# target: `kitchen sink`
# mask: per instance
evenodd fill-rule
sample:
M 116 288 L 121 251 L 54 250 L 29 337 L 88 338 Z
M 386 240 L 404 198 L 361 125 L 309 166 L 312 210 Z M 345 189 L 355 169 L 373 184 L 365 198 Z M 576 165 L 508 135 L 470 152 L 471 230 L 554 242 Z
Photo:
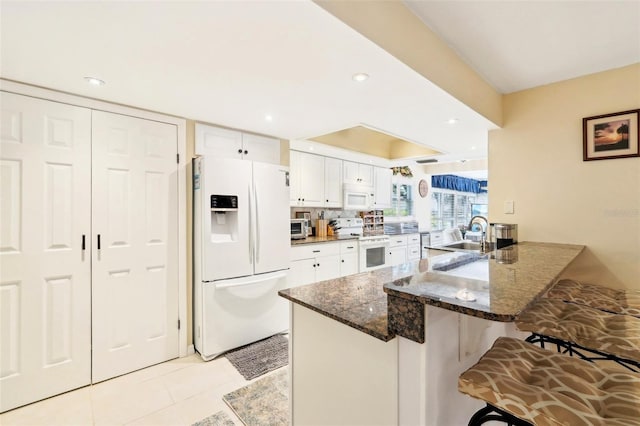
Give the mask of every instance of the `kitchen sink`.
M 443 246 L 443 248 L 447 248 L 457 250 L 481 251 L 481 246 L 479 242 L 469 241 L 461 241 L 454 243 Z M 483 251 L 485 252 L 493 250 L 494 243 L 486 243 L 485 249 Z

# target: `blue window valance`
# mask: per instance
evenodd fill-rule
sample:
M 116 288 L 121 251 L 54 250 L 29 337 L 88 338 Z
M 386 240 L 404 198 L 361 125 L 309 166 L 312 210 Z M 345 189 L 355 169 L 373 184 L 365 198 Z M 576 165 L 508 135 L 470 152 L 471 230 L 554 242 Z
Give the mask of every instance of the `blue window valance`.
M 432 175 L 432 187 L 437 188 L 453 190 L 463 192 L 476 193 L 486 192 L 487 182 L 453 175 Z

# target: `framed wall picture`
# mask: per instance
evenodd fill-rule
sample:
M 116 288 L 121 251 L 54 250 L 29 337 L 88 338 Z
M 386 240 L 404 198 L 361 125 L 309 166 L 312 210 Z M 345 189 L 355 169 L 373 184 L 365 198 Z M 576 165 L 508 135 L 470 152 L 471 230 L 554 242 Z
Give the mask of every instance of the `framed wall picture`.
M 583 118 L 583 161 L 633 157 L 640 157 L 640 145 L 639 122 L 640 110 L 632 110 L 615 113 L 602 115 L 591 117 Z

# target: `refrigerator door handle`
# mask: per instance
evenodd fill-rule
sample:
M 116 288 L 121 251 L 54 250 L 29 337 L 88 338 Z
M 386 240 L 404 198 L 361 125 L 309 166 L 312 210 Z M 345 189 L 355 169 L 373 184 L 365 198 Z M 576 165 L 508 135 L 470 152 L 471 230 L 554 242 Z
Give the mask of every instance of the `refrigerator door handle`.
M 285 278 L 287 275 L 287 271 L 286 270 L 282 271 L 278 271 L 278 272 L 252 276 L 244 278 L 228 280 L 224 280 L 218 283 L 215 283 L 215 289 L 223 289 L 228 288 L 245 286 L 259 283 L 271 280 L 277 280 L 275 279 Z
M 256 224 L 255 228 L 256 242 L 256 264 L 260 263 L 260 233 L 259 212 L 258 200 L 257 187 L 255 187 L 254 190 L 255 204 L 254 202 L 255 208 L 255 214 Z
M 251 182 L 248 187 L 248 201 L 249 207 L 248 211 L 249 217 L 249 231 L 248 229 L 249 236 L 248 240 L 249 252 L 249 263 L 253 265 L 253 253 L 254 249 L 253 244 L 253 213 L 252 198 L 253 196 L 251 188 Z

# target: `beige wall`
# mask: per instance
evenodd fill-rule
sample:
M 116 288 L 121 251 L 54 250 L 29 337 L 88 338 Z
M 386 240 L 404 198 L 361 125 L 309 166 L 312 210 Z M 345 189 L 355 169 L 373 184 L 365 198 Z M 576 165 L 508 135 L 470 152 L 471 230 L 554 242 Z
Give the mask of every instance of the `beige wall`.
M 491 131 L 489 135 L 489 215 L 492 222 L 518 223 L 520 240 L 583 244 L 588 248 L 564 274 L 574 277 L 615 287 L 640 288 L 640 157 L 582 162 L 582 118 L 640 108 L 640 64 L 626 67 L 506 95 L 503 101 L 504 125 L 502 129 Z M 515 215 L 503 215 L 503 203 L 507 200 L 515 201 Z

